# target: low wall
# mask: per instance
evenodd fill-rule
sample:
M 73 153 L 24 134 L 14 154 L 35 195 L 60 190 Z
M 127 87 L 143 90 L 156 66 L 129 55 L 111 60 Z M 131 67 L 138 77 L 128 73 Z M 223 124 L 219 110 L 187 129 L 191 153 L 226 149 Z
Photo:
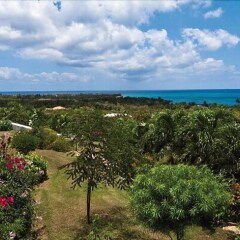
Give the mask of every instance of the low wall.
M 11 122 L 13 130 L 18 131 L 28 131 L 32 130 L 32 127 L 16 123 L 12 122 L 12 124 Z

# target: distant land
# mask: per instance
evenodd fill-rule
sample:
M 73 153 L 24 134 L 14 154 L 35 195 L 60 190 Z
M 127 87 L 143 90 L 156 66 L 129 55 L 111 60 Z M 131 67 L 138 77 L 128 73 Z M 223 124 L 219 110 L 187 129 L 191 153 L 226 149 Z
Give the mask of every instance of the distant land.
M 132 97 L 161 98 L 166 100 L 170 100 L 174 103 L 187 102 L 187 103 L 194 102 L 198 104 L 202 104 L 204 102 L 211 104 L 233 105 L 237 104 L 236 100 L 240 98 L 240 89 L 211 89 L 207 90 L 125 90 L 103 91 L 104 90 L 94 91 L 30 91 L 0 92 L 0 95 L 34 95 L 38 94 L 40 95 L 71 94 L 121 94 L 124 98 L 125 96 Z

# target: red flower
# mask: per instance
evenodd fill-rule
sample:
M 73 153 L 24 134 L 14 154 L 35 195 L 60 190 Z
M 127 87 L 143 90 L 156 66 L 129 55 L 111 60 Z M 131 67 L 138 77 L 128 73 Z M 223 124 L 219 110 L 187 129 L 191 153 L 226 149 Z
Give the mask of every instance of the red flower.
M 9 163 L 7 165 L 6 163 L 6 168 L 9 169 L 13 169 L 13 164 Z
M 18 167 L 18 169 L 22 170 L 26 167 L 25 166 L 24 164 L 20 164 L 16 166 Z
M 16 163 L 20 163 L 22 160 L 22 159 L 17 157 L 17 158 L 14 159 L 15 164 Z
M 1 207 L 5 207 L 9 205 L 9 203 L 13 203 L 14 202 L 14 198 L 13 197 L 9 197 L 5 198 L 6 197 L 0 197 L 0 205 Z
M 12 197 L 7 197 L 7 201 L 13 203 L 14 202 L 14 198 Z
M 8 202 L 6 198 L 1 198 L 0 196 L 0 206 L 5 207 L 8 205 Z
M 13 163 L 14 162 L 14 158 L 13 160 L 10 156 L 7 156 L 6 159 L 9 163 Z

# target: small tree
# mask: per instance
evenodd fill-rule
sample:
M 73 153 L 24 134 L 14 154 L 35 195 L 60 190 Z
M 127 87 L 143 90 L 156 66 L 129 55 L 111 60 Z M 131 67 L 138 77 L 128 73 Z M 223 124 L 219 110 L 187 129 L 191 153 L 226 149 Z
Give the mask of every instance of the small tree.
M 133 131 L 130 131 L 132 125 L 120 120 L 115 122 L 110 123 L 105 120 L 99 115 L 95 115 L 94 119 L 93 126 L 98 126 L 99 128 L 94 130 L 89 126 L 83 134 L 81 138 L 82 149 L 79 153 L 79 155 L 75 161 L 67 165 L 68 167 L 66 172 L 72 180 L 73 189 L 77 186 L 82 186 L 83 182 L 87 182 L 87 224 L 91 223 L 90 211 L 91 205 L 91 193 L 101 183 L 107 186 L 116 186 L 121 189 L 123 189 L 131 183 L 134 172 L 134 162 L 137 156 L 137 152 L 132 140 L 133 140 Z M 97 125 L 97 121 L 102 124 Z
M 198 169 L 194 166 L 182 165 L 170 166 L 172 165 L 163 165 L 157 164 L 155 167 L 148 169 L 144 173 L 137 175 L 131 188 L 130 201 L 132 207 L 138 218 L 145 224 L 151 227 L 159 229 L 160 228 L 168 231 L 172 229 L 176 234 L 178 240 L 183 239 L 185 226 L 189 223 L 209 223 L 210 221 L 222 218 L 226 212 L 230 197 L 228 190 L 228 186 L 210 172 L 206 167 Z

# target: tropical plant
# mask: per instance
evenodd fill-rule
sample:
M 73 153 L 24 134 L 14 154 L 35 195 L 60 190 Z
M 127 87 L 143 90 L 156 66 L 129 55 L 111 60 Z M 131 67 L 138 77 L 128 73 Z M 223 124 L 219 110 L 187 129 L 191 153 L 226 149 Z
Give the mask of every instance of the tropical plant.
M 121 189 L 126 188 L 131 183 L 134 172 L 134 168 L 137 154 L 134 147 L 131 143 L 133 135 L 133 131 L 131 131 L 131 127 L 125 125 L 123 121 L 119 120 L 111 125 L 107 124 L 108 120 L 105 120 L 102 115 L 95 115 L 93 120 L 88 122 L 90 124 L 83 132 L 80 128 L 82 149 L 80 150 L 79 155 L 75 161 L 67 165 L 68 168 L 66 172 L 72 180 L 73 187 L 80 186 L 80 188 L 85 181 L 87 184 L 87 224 L 91 222 L 90 212 L 91 202 L 91 193 L 101 183 L 107 186 L 116 186 Z
M 218 108 L 213 110 L 206 108 L 198 108 L 191 111 L 182 110 L 178 111 L 166 111 L 154 114 L 151 120 L 145 124 L 145 129 L 143 132 L 140 142 L 141 142 L 145 153 L 150 153 L 157 156 L 161 161 L 164 157 L 170 163 L 187 163 L 200 165 L 205 164 L 209 166 L 215 173 L 223 173 L 226 177 L 240 179 L 240 123 L 234 116 L 231 111 Z
M 153 168 L 146 167 L 144 171 L 136 176 L 130 191 L 130 203 L 138 219 L 148 226 L 158 229 L 173 230 L 175 231 L 178 240 L 183 239 L 185 226 L 190 223 L 203 223 L 208 224 L 223 218 L 227 212 L 230 198 L 230 194 L 228 191 L 228 185 L 222 181 L 222 179 L 213 175 L 210 170 L 205 167 L 199 169 L 194 166 L 182 165 L 166 165 L 156 164 Z

